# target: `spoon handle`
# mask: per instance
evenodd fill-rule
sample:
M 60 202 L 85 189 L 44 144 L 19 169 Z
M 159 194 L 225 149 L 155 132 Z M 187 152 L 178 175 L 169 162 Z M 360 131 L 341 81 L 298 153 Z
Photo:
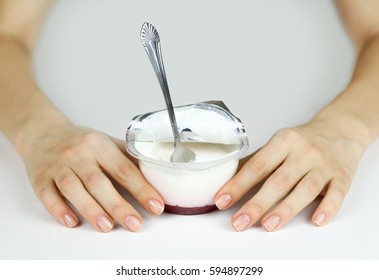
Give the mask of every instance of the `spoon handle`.
M 175 142 L 180 141 L 180 137 L 178 132 L 176 120 L 170 95 L 165 71 L 163 63 L 162 54 L 160 44 L 160 38 L 158 32 L 152 24 L 145 22 L 142 27 L 140 35 L 142 44 L 146 51 L 153 67 L 155 73 L 158 79 L 162 89 L 170 119 Z

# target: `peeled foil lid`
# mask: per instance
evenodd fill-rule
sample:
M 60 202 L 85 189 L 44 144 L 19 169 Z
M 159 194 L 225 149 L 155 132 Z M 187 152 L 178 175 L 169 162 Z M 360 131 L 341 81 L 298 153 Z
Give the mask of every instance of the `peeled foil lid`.
M 182 141 L 187 142 L 202 142 L 233 145 L 249 145 L 243 124 L 237 117 L 232 114 L 222 101 L 209 101 L 176 107 L 174 109 L 178 126 Z M 128 128 L 126 138 L 127 142 L 135 142 L 139 141 L 146 142 L 173 142 L 173 134 L 167 110 L 161 110 L 134 117 Z

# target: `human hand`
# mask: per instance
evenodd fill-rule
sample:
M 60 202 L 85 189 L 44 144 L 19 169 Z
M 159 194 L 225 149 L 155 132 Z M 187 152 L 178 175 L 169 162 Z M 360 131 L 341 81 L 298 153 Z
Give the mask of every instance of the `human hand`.
M 112 138 L 105 134 L 92 130 L 75 126 L 70 123 L 66 123 L 50 130 L 34 140 L 29 149 L 23 156 L 29 177 L 36 194 L 54 218 L 67 227 L 75 227 L 80 221 L 70 205 L 76 209 L 97 231 L 106 232 L 111 230 L 116 222 L 131 231 L 138 231 L 142 224 L 142 218 L 135 208 L 131 205 L 119 194 L 106 174 L 108 174 L 129 191 L 146 210 L 154 215 L 162 214 L 164 207 L 163 201 L 158 193 L 144 178 L 135 164 L 122 151 L 123 142 Z
M 319 117 L 308 123 L 297 127 L 283 129 L 277 132 L 264 147 L 259 150 L 247 161 L 233 178 L 223 186 L 216 196 L 216 204 L 220 210 L 229 208 L 242 198 L 248 191 L 262 181 L 266 179 L 259 191 L 233 215 L 232 220 L 233 227 L 238 231 L 246 230 L 260 220 L 264 230 L 273 231 L 280 229 L 318 196 L 325 194 L 312 217 L 312 221 L 315 225 L 320 226 L 327 224 L 335 215 L 339 209 L 349 188 L 357 168 L 358 163 L 365 149 L 365 144 L 348 134 L 347 130 L 357 133 L 352 125 L 346 130 L 341 129 L 326 118 Z

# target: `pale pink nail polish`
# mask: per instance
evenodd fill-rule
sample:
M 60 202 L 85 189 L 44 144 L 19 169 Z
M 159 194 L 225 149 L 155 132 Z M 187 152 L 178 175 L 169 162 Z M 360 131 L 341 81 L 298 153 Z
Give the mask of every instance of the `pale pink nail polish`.
M 106 232 L 110 231 L 113 227 L 113 222 L 107 217 L 103 215 L 97 217 L 96 222 L 101 231 Z
M 225 208 L 231 203 L 232 199 L 231 195 L 229 194 L 223 194 L 216 199 L 215 203 L 217 207 L 221 210 Z
M 240 214 L 233 222 L 233 227 L 234 227 L 236 231 L 242 231 L 246 229 L 247 228 L 251 221 L 250 217 L 246 214 Z
M 280 220 L 279 216 L 275 215 L 273 215 L 268 218 L 268 219 L 264 221 L 263 225 L 266 230 L 271 232 L 272 231 L 276 229 L 280 222 Z
M 73 216 L 69 214 L 65 214 L 63 218 L 64 218 L 64 220 L 65 224 L 69 227 L 73 227 L 76 226 L 77 222 L 77 221 Z
M 154 199 L 152 199 L 148 202 L 148 206 L 151 211 L 152 212 L 156 215 L 160 215 L 164 210 L 164 205 L 160 202 Z
M 326 219 L 326 215 L 324 213 L 320 213 L 315 217 L 314 222 L 317 226 L 322 226 L 324 223 Z
M 140 221 L 137 217 L 133 216 L 128 216 L 125 220 L 125 224 L 129 230 L 135 232 L 139 231 L 142 226 L 141 222 Z

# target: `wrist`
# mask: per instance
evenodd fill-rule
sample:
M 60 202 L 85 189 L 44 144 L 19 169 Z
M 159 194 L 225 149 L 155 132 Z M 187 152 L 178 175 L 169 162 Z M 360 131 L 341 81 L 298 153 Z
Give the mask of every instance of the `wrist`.
M 371 130 L 369 125 L 359 113 L 343 107 L 333 103 L 323 109 L 315 115 L 315 117 L 310 121 L 315 124 L 321 123 L 323 124 L 322 129 L 327 131 L 329 135 L 334 135 L 339 138 L 343 138 L 354 141 L 365 149 L 375 138 Z
M 27 157 L 33 149 L 33 142 L 58 126 L 71 123 L 46 97 L 41 94 L 37 94 L 38 98 L 33 103 L 32 101 L 27 111 L 19 116 L 18 120 L 15 120 L 9 132 L 9 138 L 22 157 Z

